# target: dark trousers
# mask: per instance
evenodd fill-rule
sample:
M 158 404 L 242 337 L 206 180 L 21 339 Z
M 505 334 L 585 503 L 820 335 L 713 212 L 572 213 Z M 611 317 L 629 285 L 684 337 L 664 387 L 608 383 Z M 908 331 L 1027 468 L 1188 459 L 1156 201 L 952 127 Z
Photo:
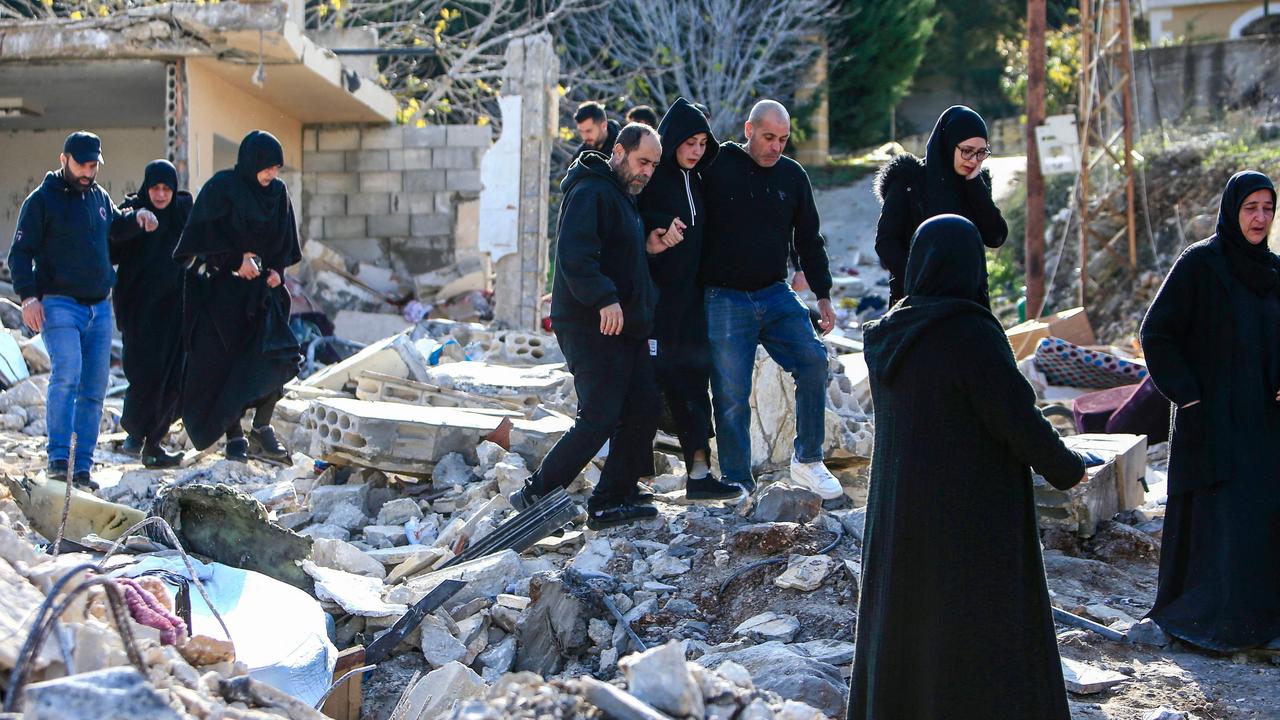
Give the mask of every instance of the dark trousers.
M 278 391 L 269 395 L 251 408 L 254 409 L 253 428 L 262 428 L 267 426 L 271 423 L 276 405 L 282 397 L 282 393 Z M 235 422 L 227 429 L 226 436 L 227 440 L 232 440 L 244 437 L 241 419 L 237 418 Z
M 709 440 L 712 436 L 712 408 L 709 390 L 711 366 L 709 348 L 705 345 L 676 344 L 659 340 L 655 368 L 657 380 L 687 465 L 692 463 L 696 452 L 704 451 L 704 460 L 709 461 Z
M 605 336 L 594 330 L 585 331 L 574 328 L 554 331 L 574 380 L 579 406 L 574 425 L 552 448 L 530 480 L 531 492 L 539 496 L 571 483 L 609 440 L 610 450 L 598 484 L 588 504 L 592 509 L 620 501 L 635 492 L 638 478 L 653 475 L 652 443 L 656 432 L 659 411 L 658 390 L 646 340 L 620 336 Z

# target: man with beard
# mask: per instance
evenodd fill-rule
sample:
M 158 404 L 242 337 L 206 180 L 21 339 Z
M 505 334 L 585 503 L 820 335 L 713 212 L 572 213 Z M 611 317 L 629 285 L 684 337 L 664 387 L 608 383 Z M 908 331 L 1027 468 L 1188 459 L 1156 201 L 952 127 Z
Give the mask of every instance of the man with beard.
M 108 234 L 133 222 L 149 233 L 158 229 L 157 217 L 146 208 L 118 211 L 105 190 L 95 182 L 102 158 L 100 137 L 88 132 L 74 132 L 66 138 L 58 170 L 48 172 L 42 184 L 27 197 L 22 206 L 8 260 L 16 293 L 22 298 L 23 321 L 32 331 L 42 333 L 52 363 L 46 403 L 48 472 L 51 477 L 65 476 L 70 468 L 73 484 L 84 489 L 98 489 L 90 475 L 109 373 L 112 313 L 108 299 L 116 278 L 109 255 Z M 76 437 L 76 457 L 71 457 L 72 434 Z
M 595 151 L 610 157 L 621 127 L 617 121 L 607 119 L 603 105 L 594 101 L 588 101 L 579 105 L 575 113 L 574 118 L 582 142 L 575 154 L 575 160 L 588 151 Z
M 113 295 L 115 315 L 123 340 L 122 365 L 129 384 L 120 425 L 129 433 L 126 451 L 139 451 L 145 467 L 177 467 L 183 455 L 166 451 L 162 445 L 177 414 L 181 387 L 182 357 L 182 303 L 183 267 L 172 258 L 194 201 L 190 193 L 178 190 L 177 169 L 166 160 L 158 159 L 146 165 L 142 187 L 121 204 L 121 209 L 145 209 L 157 215 L 159 227 L 151 233 L 131 224 L 111 235 L 111 259 L 118 266 L 116 287 Z
M 575 384 L 579 404 L 574 426 L 556 443 L 526 485 L 510 497 L 514 508 L 523 509 L 556 488 L 569 485 L 608 440 L 610 452 L 588 505 L 588 527 L 598 529 L 656 516 L 656 507 L 641 504 L 636 481 L 653 474 L 652 443 L 659 415 L 658 392 L 649 345 L 657 293 L 649 274 L 648 258 L 677 244 L 682 238 L 678 225 L 646 234 L 635 199 L 649 181 L 661 157 L 660 138 L 653 128 L 631 123 L 621 130 L 610 157 L 589 151 L 573 163 L 562 183 L 564 197 L 560 215 L 551 311 L 553 327 Z

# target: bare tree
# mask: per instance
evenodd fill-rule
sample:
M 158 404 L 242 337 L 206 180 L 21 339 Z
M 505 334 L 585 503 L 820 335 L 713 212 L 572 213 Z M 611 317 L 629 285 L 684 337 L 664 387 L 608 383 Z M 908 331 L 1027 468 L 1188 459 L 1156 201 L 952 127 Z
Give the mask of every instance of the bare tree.
M 656 3 L 650 0 L 616 0 L 597 12 L 568 15 L 558 26 L 558 42 L 563 48 L 562 83 L 570 88 L 571 99 L 608 99 L 632 104 L 649 103 L 660 110 L 680 96 L 706 105 L 712 113 L 712 129 L 725 136 L 738 130 L 750 106 L 760 97 L 788 97 L 821 48 L 816 41 L 824 27 L 836 17 L 836 3 L 831 0 L 682 0 Z

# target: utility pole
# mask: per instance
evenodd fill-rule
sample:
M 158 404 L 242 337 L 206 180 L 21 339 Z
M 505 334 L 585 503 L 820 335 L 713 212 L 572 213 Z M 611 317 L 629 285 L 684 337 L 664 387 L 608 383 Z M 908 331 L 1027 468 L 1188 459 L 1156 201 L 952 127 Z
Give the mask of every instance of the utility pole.
M 1137 262 L 1135 209 L 1136 199 L 1133 159 L 1134 96 L 1135 90 L 1132 62 L 1132 24 L 1129 0 L 1120 0 L 1120 31 L 1121 35 L 1120 60 L 1122 74 L 1121 83 L 1123 90 L 1122 110 L 1125 184 L 1126 204 L 1126 217 L 1129 267 L 1136 270 Z
M 1046 61 L 1045 39 L 1046 19 L 1046 0 L 1027 0 L 1027 21 L 1028 43 L 1027 68 L 1028 72 L 1026 125 L 1027 167 L 1026 171 L 1027 191 L 1024 245 L 1025 251 L 1026 319 L 1040 318 L 1045 304 L 1045 242 L 1045 187 L 1037 144 L 1036 130 L 1045 120 L 1045 83 Z

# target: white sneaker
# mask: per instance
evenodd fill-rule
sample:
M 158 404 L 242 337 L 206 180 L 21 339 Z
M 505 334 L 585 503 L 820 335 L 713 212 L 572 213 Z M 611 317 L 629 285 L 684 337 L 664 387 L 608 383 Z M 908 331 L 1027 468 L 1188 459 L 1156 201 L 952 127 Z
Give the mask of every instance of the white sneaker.
M 812 491 L 825 500 L 835 499 L 843 495 L 843 489 L 838 480 L 829 470 L 822 461 L 818 461 L 810 463 L 801 463 L 793 456 L 790 466 L 792 484 Z

